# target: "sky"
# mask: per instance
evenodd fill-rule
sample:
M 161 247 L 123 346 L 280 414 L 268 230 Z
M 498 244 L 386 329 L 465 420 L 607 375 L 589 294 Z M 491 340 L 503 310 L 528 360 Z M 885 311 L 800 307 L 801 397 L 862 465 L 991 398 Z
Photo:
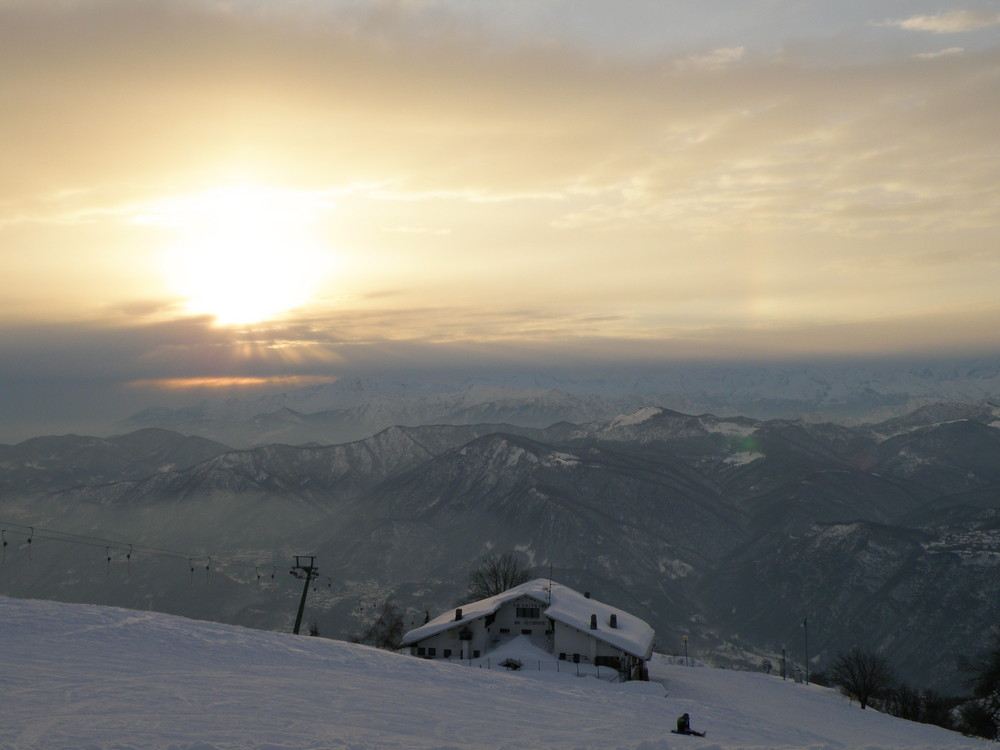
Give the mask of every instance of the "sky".
M 0 419 L 29 431 L 72 427 L 75 418 L 212 392 L 304 385 L 346 376 L 468 363 L 534 366 L 605 361 L 995 353 L 1000 340 L 1000 1 L 926 0 L 493 0 L 0 0 Z

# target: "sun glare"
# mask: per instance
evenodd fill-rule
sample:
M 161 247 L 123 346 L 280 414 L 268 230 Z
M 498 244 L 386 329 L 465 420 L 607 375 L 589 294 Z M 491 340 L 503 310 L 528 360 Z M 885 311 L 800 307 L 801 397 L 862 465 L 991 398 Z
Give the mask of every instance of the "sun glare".
M 270 319 L 308 303 L 332 268 L 332 254 L 321 246 L 316 226 L 318 214 L 330 206 L 328 201 L 311 193 L 273 189 L 252 185 L 236 185 L 215 189 L 160 204 L 144 220 L 176 228 L 179 239 L 168 248 L 164 261 L 166 277 L 172 290 L 185 298 L 188 313 L 213 315 L 218 325 L 248 324 Z

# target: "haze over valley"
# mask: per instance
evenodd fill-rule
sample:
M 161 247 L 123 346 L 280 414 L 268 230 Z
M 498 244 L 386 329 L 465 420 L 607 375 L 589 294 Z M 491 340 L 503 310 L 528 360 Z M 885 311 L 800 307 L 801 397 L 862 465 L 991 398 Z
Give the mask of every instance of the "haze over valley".
M 807 615 L 812 627 L 811 666 L 815 670 L 860 639 L 884 652 L 912 684 L 957 692 L 961 686 L 960 659 L 987 648 L 1000 597 L 994 569 L 1000 556 L 1000 404 L 940 401 L 880 422 L 855 424 L 685 414 L 654 405 L 583 423 L 529 424 L 563 408 L 613 408 L 623 397 L 527 391 L 483 389 L 493 398 L 472 406 L 470 393 L 386 400 L 381 392 L 365 405 L 416 413 L 430 402 L 524 421 L 393 426 L 358 441 L 336 444 L 267 443 L 244 449 L 154 426 L 112 437 L 51 436 L 0 447 L 1 509 L 9 545 L 0 593 L 154 609 L 267 629 L 289 629 L 299 588 L 286 572 L 295 554 L 315 554 L 324 576 L 311 595 L 307 617 L 325 634 L 349 639 L 387 597 L 403 607 L 408 624 L 461 602 L 468 573 L 492 551 L 514 551 L 532 571 L 626 605 L 655 626 L 660 651 L 679 652 L 682 636 L 709 662 L 752 668 L 787 649 L 792 662 L 803 664 L 806 655 L 797 625 Z M 327 409 L 290 421 L 286 409 L 239 421 L 255 429 L 329 424 Z M 232 402 L 198 409 L 205 431 L 233 429 L 249 405 Z M 147 410 L 134 419 L 176 419 L 179 412 Z M 320 398 L 312 389 L 283 396 L 292 403 Z
M 970 661 L 996 644 L 1000 589 L 1000 10 L 997 0 L 717 0 L 495 0 L 296 0 L 0 0 L 0 537 L 0 597 L 118 606 L 276 632 L 292 630 L 303 591 L 296 555 L 315 559 L 321 574 L 305 591 L 304 626 L 328 638 L 364 640 L 387 610 L 413 627 L 463 604 L 470 573 L 493 555 L 508 553 L 529 572 L 619 606 L 655 627 L 658 653 L 694 652 L 701 663 L 756 671 L 784 660 L 801 675 L 825 670 L 853 646 L 888 660 L 906 685 L 966 696 Z M 817 735 L 819 744 L 858 741 L 835 731 Z M 729 722 L 724 748 L 748 746 Z M 36 742 L 22 711 L 20 743 Z

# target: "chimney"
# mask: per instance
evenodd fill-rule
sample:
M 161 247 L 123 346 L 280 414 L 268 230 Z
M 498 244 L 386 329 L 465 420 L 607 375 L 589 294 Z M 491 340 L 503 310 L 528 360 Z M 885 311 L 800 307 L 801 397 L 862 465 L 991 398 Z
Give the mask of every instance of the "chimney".
M 460 621 L 462 618 L 462 609 L 460 608 L 456 608 L 455 613 L 455 621 Z
M 584 596 L 586 599 L 590 599 L 591 598 L 591 594 L 588 590 L 587 592 L 584 592 Z
M 593 630 L 597 630 L 597 615 L 595 614 L 591 614 L 590 625 L 590 629 Z
M 617 629 L 618 625 L 617 624 L 617 616 L 614 612 L 610 616 L 610 627 L 613 629 Z

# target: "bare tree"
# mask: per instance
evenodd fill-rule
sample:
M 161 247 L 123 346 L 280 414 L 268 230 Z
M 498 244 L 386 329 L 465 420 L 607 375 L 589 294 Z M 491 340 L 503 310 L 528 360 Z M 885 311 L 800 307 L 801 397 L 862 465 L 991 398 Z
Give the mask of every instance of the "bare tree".
M 844 692 L 857 698 L 862 709 L 866 708 L 872 698 L 882 695 L 895 684 L 895 675 L 888 661 L 881 655 L 854 647 L 850 651 L 840 654 L 829 667 L 827 675 L 832 682 L 841 686 Z
M 971 665 L 968 669 L 971 673 L 970 685 L 973 691 L 974 700 L 963 709 L 963 718 L 975 734 L 996 740 L 1000 738 L 1000 636 L 997 636 L 992 649 L 982 657 L 981 663 Z
M 881 711 L 890 715 L 915 722 L 924 722 L 924 712 L 923 707 L 924 699 L 920 691 L 904 684 L 898 684 L 886 691 L 876 707 Z
M 469 582 L 466 595 L 469 601 L 473 601 L 493 596 L 530 580 L 528 568 L 512 553 L 506 552 L 486 557 L 470 575 Z
M 387 597 L 380 605 L 376 603 L 371 614 L 368 618 L 361 635 L 355 635 L 351 640 L 356 643 L 361 643 L 385 649 L 397 649 L 404 633 L 404 620 L 401 610 L 391 597 Z

